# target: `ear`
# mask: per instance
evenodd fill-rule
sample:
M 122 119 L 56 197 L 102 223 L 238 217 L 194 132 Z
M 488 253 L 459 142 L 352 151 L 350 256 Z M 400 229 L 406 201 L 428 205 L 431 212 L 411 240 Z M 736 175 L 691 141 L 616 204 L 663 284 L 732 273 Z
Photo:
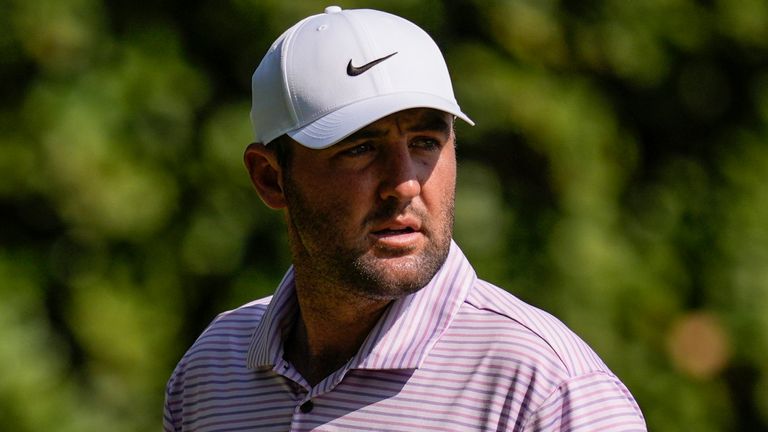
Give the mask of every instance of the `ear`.
M 281 209 L 287 206 L 283 190 L 281 168 L 277 161 L 276 153 L 261 143 L 252 143 L 246 149 L 244 155 L 244 162 L 252 183 L 263 202 L 269 207 L 273 209 Z

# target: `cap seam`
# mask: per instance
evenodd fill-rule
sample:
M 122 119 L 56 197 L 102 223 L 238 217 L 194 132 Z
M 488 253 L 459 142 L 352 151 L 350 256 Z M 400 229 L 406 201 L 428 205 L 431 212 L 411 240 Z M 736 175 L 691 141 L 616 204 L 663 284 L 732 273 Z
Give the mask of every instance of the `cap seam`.
M 359 23 L 357 18 L 352 14 L 345 14 L 344 17 L 351 25 L 358 36 L 364 36 L 364 41 L 359 38 L 358 42 L 364 42 L 366 50 L 364 62 L 373 61 L 378 55 L 384 55 L 380 46 L 370 34 L 367 28 Z M 375 68 L 369 72 L 374 85 L 377 91 L 382 90 L 391 91 L 392 87 L 389 75 L 386 71 L 386 65 L 381 65 L 382 67 Z M 387 88 L 382 89 L 382 84 Z
M 302 20 L 294 26 L 294 31 L 287 36 L 281 48 L 281 65 L 283 86 L 287 104 L 289 108 L 292 120 L 291 128 L 286 130 L 291 130 L 300 127 L 299 122 L 300 113 L 297 110 L 297 104 L 292 91 L 289 76 L 289 64 L 292 59 L 289 55 L 290 50 L 289 48 L 293 41 L 294 37 L 310 19 L 314 18 L 313 15 Z

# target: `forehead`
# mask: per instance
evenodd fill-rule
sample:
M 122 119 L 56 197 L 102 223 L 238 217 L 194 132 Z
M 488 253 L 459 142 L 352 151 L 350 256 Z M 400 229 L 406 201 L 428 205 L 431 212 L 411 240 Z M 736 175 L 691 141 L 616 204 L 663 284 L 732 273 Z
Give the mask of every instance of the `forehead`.
M 391 129 L 395 128 L 400 131 L 411 132 L 437 132 L 450 133 L 453 125 L 453 115 L 442 111 L 428 108 L 415 108 L 397 112 L 382 118 L 362 128 L 340 142 L 347 142 L 388 133 Z

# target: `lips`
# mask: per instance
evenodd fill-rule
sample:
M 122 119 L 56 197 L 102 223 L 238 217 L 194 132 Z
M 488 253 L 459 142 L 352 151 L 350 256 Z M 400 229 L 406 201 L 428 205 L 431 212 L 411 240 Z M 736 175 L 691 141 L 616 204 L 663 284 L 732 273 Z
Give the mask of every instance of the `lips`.
M 412 248 L 423 237 L 421 231 L 421 223 L 416 217 L 406 216 L 402 216 L 374 226 L 370 233 L 380 245 L 398 249 L 403 248 Z
M 406 234 L 416 232 L 421 230 L 421 223 L 415 216 L 400 216 L 382 223 L 376 225 L 372 228 L 371 233 L 379 235 L 383 235 Z

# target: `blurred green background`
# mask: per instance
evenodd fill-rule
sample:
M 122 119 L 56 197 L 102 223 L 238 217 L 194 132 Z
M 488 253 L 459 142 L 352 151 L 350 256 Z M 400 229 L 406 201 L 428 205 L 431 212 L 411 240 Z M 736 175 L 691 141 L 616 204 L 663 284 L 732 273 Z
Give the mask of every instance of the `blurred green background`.
M 427 29 L 438 40 L 448 60 L 459 101 L 478 126 L 460 125 L 456 238 L 482 277 L 557 315 L 587 340 L 635 394 L 653 431 L 767 431 L 768 415 L 768 2 L 761 0 L 436 0 L 338 1 L 344 8 L 371 7 L 401 14 Z M 284 29 L 306 15 L 321 12 L 327 1 L 207 0 L 136 2 L 125 0 L 0 0 L 0 283 L 0 429 L 11 431 L 141 431 L 159 430 L 165 380 L 182 354 L 216 313 L 272 292 L 289 262 L 281 216 L 266 209 L 252 191 L 240 158 L 249 139 L 249 76 L 270 44 Z

